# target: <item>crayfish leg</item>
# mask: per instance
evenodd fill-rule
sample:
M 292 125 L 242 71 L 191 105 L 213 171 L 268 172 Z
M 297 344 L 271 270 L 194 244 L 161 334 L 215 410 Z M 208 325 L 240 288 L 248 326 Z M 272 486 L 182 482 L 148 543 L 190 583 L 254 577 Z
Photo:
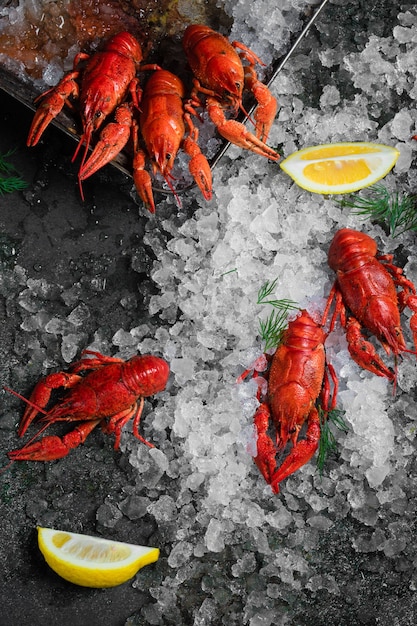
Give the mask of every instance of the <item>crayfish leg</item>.
M 417 350 L 417 296 L 413 294 L 415 294 L 415 290 L 414 286 L 411 282 L 411 287 L 406 286 L 403 291 L 398 294 L 398 300 L 401 312 L 407 307 L 412 313 L 409 323 L 411 332 L 412 332 L 414 345 L 416 352 Z
M 339 381 L 336 372 L 334 368 L 331 364 L 326 361 L 326 368 L 324 373 L 323 384 L 323 388 L 321 394 L 321 404 L 325 413 L 328 413 L 336 408 L 338 390 L 339 386 Z M 331 397 L 331 388 L 329 378 L 329 373 L 333 384 L 333 392 Z
M 94 369 L 99 369 L 107 364 L 116 363 L 124 363 L 123 359 L 116 357 L 111 357 L 103 355 L 96 351 L 86 349 L 82 351 L 81 356 L 82 358 L 71 366 L 71 371 L 75 373 L 87 370 Z M 85 355 L 91 355 L 92 358 L 88 357 L 84 359 Z
M 150 447 L 154 447 L 154 445 L 146 440 L 139 434 L 138 429 L 141 415 L 143 410 L 144 402 L 144 398 L 140 398 L 139 407 L 136 403 L 128 409 L 114 415 L 110 418 L 108 424 L 103 426 L 103 431 L 109 434 L 115 433 L 115 438 L 114 449 L 118 451 L 120 444 L 121 433 L 125 424 L 134 416 L 133 425 L 133 433 L 136 438 Z
M 141 397 L 139 406 L 137 409 L 136 414 L 134 418 L 133 425 L 133 433 L 137 439 L 138 439 L 147 446 L 152 448 L 155 447 L 154 444 L 151 443 L 141 436 L 138 430 L 141 417 L 144 405 L 144 399 L 145 398 Z

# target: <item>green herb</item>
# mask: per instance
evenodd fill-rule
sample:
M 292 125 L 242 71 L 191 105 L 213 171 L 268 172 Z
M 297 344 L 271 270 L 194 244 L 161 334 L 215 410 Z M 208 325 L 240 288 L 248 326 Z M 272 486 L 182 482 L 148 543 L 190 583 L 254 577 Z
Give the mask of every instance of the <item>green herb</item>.
M 341 202 L 342 206 L 346 206 L 355 209 L 354 213 L 358 215 L 362 215 L 379 223 L 386 223 L 389 229 L 390 235 L 395 238 L 408 230 L 417 231 L 417 196 L 409 194 L 402 195 L 397 192 L 391 192 L 381 185 L 376 185 L 368 189 L 369 196 L 362 196 L 358 194 L 353 195 L 350 200 L 343 199 Z
M 5 483 L 2 487 L 0 493 L 0 499 L 5 505 L 10 504 L 13 500 L 13 498 L 9 492 L 10 490 L 10 485 L 9 483 Z
M 227 275 L 231 273 L 237 272 L 237 268 L 233 268 L 233 269 L 227 271 L 221 274 L 221 276 L 223 276 Z
M 265 321 L 259 320 L 259 329 L 260 335 L 265 344 L 265 351 L 278 346 L 282 338 L 282 335 L 287 325 L 287 318 L 290 310 L 296 310 L 299 308 L 293 301 L 286 299 L 269 299 L 276 286 L 278 278 L 271 282 L 267 281 L 258 291 L 257 305 L 262 305 L 267 304 L 271 305 L 274 309 L 269 317 Z
M 337 444 L 336 439 L 330 427 L 330 423 L 334 424 L 337 429 L 347 433 L 349 429 L 343 418 L 345 412 L 338 409 L 334 409 L 327 413 L 320 407 L 318 407 L 321 431 L 317 461 L 317 465 L 320 475 L 322 475 L 325 462 L 329 453 L 335 452 L 337 449 Z
M 5 173 L 6 174 L 11 174 L 11 173 L 16 171 L 14 166 L 7 161 L 6 159 L 10 156 L 15 152 L 15 150 L 11 150 L 4 154 L 4 155 L 0 154 L 0 171 Z
M 285 329 L 287 318 L 287 311 L 273 311 L 266 321 L 259 320 L 259 325 L 260 335 L 265 344 L 265 351 L 278 346 L 281 341 L 283 333 Z
M 0 195 L 4 195 L 6 193 L 11 193 L 15 191 L 23 190 L 27 187 L 27 183 L 19 177 L 7 177 L 9 178 L 0 177 Z
M 0 176 L 0 195 L 4 195 L 6 193 L 11 193 L 15 191 L 23 190 L 27 187 L 27 183 L 19 176 L 13 175 L 17 173 L 15 166 L 6 160 L 13 154 L 14 150 L 11 150 L 4 154 L 0 154 L 0 172 L 3 172 L 6 176 Z

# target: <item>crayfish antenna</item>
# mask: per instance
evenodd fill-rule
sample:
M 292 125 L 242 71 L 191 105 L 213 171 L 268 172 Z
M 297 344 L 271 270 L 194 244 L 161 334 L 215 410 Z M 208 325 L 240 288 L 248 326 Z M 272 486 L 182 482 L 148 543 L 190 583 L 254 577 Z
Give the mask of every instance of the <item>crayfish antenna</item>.
M 173 176 L 169 173 L 168 173 L 164 175 L 164 179 L 170 190 L 173 194 L 175 198 L 178 208 L 180 209 L 182 208 L 182 204 L 181 200 L 172 183 L 170 179 L 175 180 L 175 177 Z
M 7 387 L 2 387 L 7 391 L 11 393 L 29 404 L 41 412 L 46 413 L 45 411 L 19 394 L 13 390 Z M 20 449 L 23 450 L 27 447 L 37 438 L 38 438 L 49 425 L 49 421 L 38 430 L 38 432 Z M 15 461 L 14 459 L 11 459 L 7 465 L 0 469 L 0 474 L 8 470 Z
M 397 386 L 398 366 L 398 356 L 396 353 L 394 356 L 394 367 L 393 390 L 393 394 L 391 395 L 395 396 L 396 394 Z M 410 350 L 410 352 L 414 352 L 412 351 Z
M 27 441 L 21 449 L 22 450 L 23 450 L 29 446 L 35 440 L 49 427 L 50 423 L 49 421 L 41 427 L 32 437 L 29 441 Z
M 84 196 L 82 187 L 82 183 L 80 173 L 82 169 L 87 158 L 88 151 L 90 144 L 92 132 L 91 126 L 87 126 L 85 132 L 81 136 L 79 142 L 72 158 L 71 162 L 75 161 L 78 155 L 80 149 L 83 144 L 85 144 L 84 151 L 81 160 L 79 171 L 78 179 L 78 183 L 80 194 L 82 201 L 84 201 Z
M 245 119 L 249 120 L 253 125 L 253 126 L 257 126 L 256 125 L 255 121 L 251 118 L 250 114 L 247 112 L 242 103 L 239 104 L 239 109 L 241 110 L 245 117 Z
M 82 168 L 85 162 L 90 144 L 91 140 L 92 130 L 93 130 L 91 124 L 87 125 L 86 126 L 85 130 L 81 136 L 79 142 L 72 158 L 71 162 L 74 162 L 78 155 L 78 153 L 82 145 L 85 144 L 84 152 L 81 160 L 80 169 Z
M 6 392 L 10 393 L 26 403 L 27 404 L 34 408 L 39 412 L 40 412 L 46 415 L 47 411 L 37 405 L 17 392 L 10 388 L 6 386 L 3 386 L 3 388 Z
M 79 190 L 82 201 L 86 200 L 85 199 L 83 192 L 82 186 L 82 182 L 80 178 L 79 177 L 78 182 Z
M 1 468 L 0 469 L 0 474 L 1 474 L 8 470 L 15 461 L 14 460 L 10 460 L 8 464 Z

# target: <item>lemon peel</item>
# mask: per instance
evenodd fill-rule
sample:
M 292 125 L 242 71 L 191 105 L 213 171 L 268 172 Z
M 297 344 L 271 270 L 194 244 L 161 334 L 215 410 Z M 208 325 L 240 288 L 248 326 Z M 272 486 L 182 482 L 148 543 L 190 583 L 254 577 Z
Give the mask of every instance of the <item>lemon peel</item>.
M 313 193 L 330 194 L 337 194 L 350 193 L 372 185 L 388 174 L 395 164 L 400 153 L 396 147 L 367 142 L 345 142 L 343 143 L 325 144 L 304 148 L 292 154 L 280 163 L 280 167 L 302 188 Z
M 136 574 L 138 570 L 147 565 L 156 561 L 159 557 L 159 549 L 105 539 L 82 534 L 63 531 L 38 526 L 38 545 L 48 565 L 60 576 L 70 582 L 81 586 L 101 588 L 116 586 L 126 582 Z

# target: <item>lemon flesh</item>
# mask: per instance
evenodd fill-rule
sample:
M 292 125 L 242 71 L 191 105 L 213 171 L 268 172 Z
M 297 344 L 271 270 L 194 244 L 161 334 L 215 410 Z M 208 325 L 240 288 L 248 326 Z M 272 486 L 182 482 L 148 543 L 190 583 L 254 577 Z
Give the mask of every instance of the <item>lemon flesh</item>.
M 371 185 L 375 183 L 386 175 L 394 166 L 400 154 L 396 148 L 390 146 L 365 142 L 349 142 L 345 143 L 325 144 L 302 149 L 292 154 L 281 163 L 280 167 L 302 188 L 315 193 L 330 194 L 350 193 Z
M 102 588 L 117 586 L 127 581 L 135 575 L 139 569 L 157 560 L 159 556 L 159 549 L 114 541 L 90 536 L 47 528 L 38 527 L 38 545 L 48 565 L 60 576 L 70 582 L 81 586 Z

